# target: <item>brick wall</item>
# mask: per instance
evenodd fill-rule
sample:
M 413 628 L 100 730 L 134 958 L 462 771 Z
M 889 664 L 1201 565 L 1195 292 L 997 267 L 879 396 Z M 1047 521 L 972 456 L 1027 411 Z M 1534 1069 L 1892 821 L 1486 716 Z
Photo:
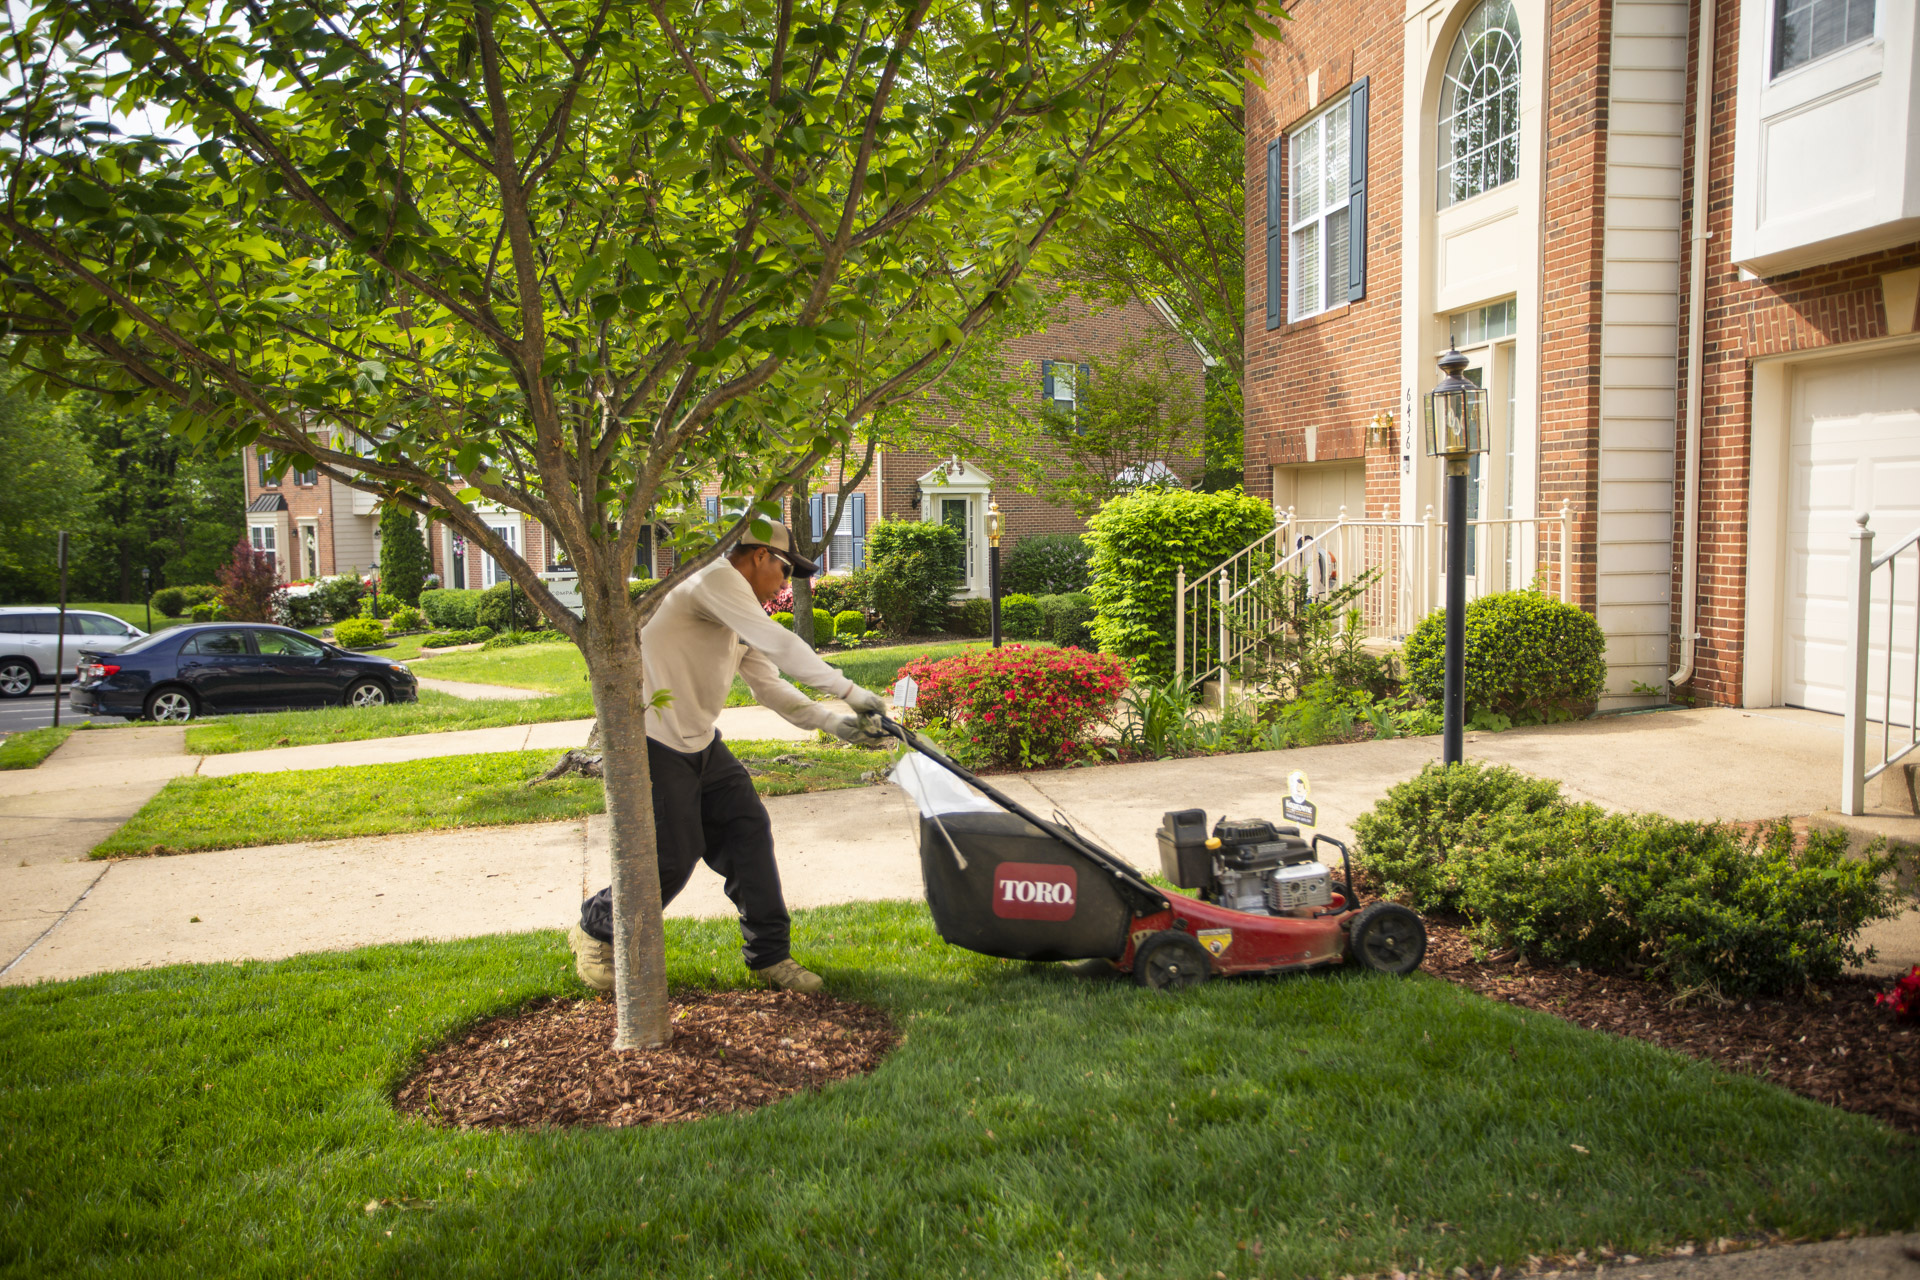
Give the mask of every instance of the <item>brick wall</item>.
M 326 512 L 332 484 L 323 476 L 313 485 L 298 484 L 295 472 L 290 469 L 276 483 L 261 485 L 257 448 L 247 447 L 239 460 L 244 470 L 246 504 L 250 507 L 255 499 L 263 495 L 277 494 L 284 498 L 288 510 L 282 512 L 276 568 L 282 581 L 299 580 L 305 572 L 300 560 L 300 523 L 304 520 L 315 522 L 318 533 L 318 554 L 321 574 L 333 573 L 333 547 L 331 513 Z M 248 515 L 249 527 L 263 516 Z
M 1570 503 L 1573 514 L 1572 599 L 1590 612 L 1595 606 L 1599 441 L 1600 359 L 1611 4 L 1606 0 L 1551 4 L 1548 64 L 1552 74 L 1545 100 L 1547 145 L 1543 192 L 1539 399 L 1538 510 L 1551 513 Z M 1543 565 L 1547 591 L 1559 590 L 1559 568 Z
M 1698 608 L 1693 693 L 1704 704 L 1737 705 L 1742 699 L 1747 573 L 1747 524 L 1753 383 L 1750 362 L 1759 358 L 1890 336 L 1878 279 L 1881 274 L 1920 266 L 1920 243 L 1762 279 L 1742 281 L 1731 261 L 1735 92 L 1740 66 L 1738 6 L 1717 6 L 1712 132 L 1708 184 L 1705 315 L 1703 342 Z M 1686 387 L 1695 372 L 1687 367 L 1690 259 L 1683 259 L 1681 286 L 1681 413 L 1676 425 L 1676 469 L 1684 477 Z M 1674 655 L 1677 666 L 1681 616 L 1681 494 L 1677 485 L 1674 524 Z M 1692 130 L 1684 145 L 1683 226 L 1687 238 L 1694 234 Z M 1689 120 L 1699 88 L 1693 62 L 1689 64 Z M 1697 50 L 1699 13 L 1696 6 L 1690 37 Z
M 1247 104 L 1245 464 L 1247 492 L 1272 498 L 1271 467 L 1308 462 L 1308 428 L 1315 434 L 1314 461 L 1367 458 L 1367 516 L 1397 517 L 1399 498 L 1397 452 L 1365 448 L 1364 429 L 1377 412 L 1393 411 L 1398 421 L 1402 235 L 1403 31 L 1404 5 L 1376 0 L 1327 0 L 1297 14 L 1280 43 L 1260 42 L 1265 90 L 1250 90 Z M 1270 331 L 1266 325 L 1266 162 L 1268 143 L 1349 91 L 1362 76 L 1369 80 L 1367 287 L 1365 298 Z M 1309 105 L 1309 76 L 1317 71 L 1318 104 Z

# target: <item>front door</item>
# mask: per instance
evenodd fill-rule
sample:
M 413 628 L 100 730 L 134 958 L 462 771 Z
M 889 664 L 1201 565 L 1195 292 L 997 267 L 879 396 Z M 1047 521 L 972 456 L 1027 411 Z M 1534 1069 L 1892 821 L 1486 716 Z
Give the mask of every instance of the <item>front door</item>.
M 965 589 L 972 589 L 976 579 L 974 541 L 972 537 L 972 499 L 965 497 L 941 497 L 939 513 L 941 523 L 959 534 L 965 548 L 964 572 L 965 576 Z

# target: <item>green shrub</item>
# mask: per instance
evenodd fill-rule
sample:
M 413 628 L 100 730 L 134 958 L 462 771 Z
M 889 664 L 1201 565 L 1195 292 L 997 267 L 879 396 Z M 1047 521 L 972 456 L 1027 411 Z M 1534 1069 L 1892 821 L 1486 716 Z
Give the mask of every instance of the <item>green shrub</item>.
M 846 609 L 834 616 L 832 622 L 832 636 L 837 641 L 862 639 L 866 631 L 866 618 L 858 609 Z
M 219 598 L 221 588 L 216 584 L 194 584 L 181 587 L 187 608 L 199 604 L 216 602 Z
M 395 502 L 383 507 L 379 519 L 379 576 L 383 590 L 392 594 L 400 604 L 416 607 L 431 566 L 429 553 L 416 516 Z
M 275 593 L 273 601 L 274 619 L 282 625 L 304 630 L 316 628 L 326 621 L 320 600 L 311 589 L 282 588 Z
M 858 610 L 864 615 L 871 610 L 872 570 L 861 568 L 847 573 L 816 576 L 812 582 L 814 604 L 838 616 L 850 610 Z
M 1003 570 L 1002 586 L 1004 591 L 1040 596 L 1085 592 L 1090 582 L 1088 564 L 1090 552 L 1081 536 L 1073 534 L 1046 534 L 1023 538 L 1012 547 Z
M 1092 518 L 1086 539 L 1090 549 L 1091 590 L 1096 613 L 1091 632 L 1102 651 L 1121 656 L 1135 675 L 1168 675 L 1172 670 L 1176 572 L 1184 564 L 1189 580 L 1234 555 L 1274 528 L 1274 511 L 1264 502 L 1238 491 L 1207 493 L 1178 490 L 1147 490 L 1112 499 Z
M 150 603 L 153 610 L 169 618 L 177 618 L 183 616 L 189 607 L 185 590 L 179 587 L 163 587 L 152 594 Z
M 1465 701 L 1469 712 L 1487 710 L 1525 723 L 1588 714 L 1606 683 L 1605 637 L 1591 614 L 1531 589 L 1485 596 L 1467 605 L 1465 617 Z M 1438 610 L 1423 619 L 1403 646 L 1407 688 L 1436 703 L 1444 694 L 1445 610 Z
M 334 639 L 336 644 L 349 649 L 364 649 L 380 643 L 386 638 L 385 627 L 378 620 L 351 618 L 334 625 Z
M 816 607 L 811 610 L 813 622 L 813 635 L 815 645 L 831 642 L 836 636 L 834 616 L 823 608 Z
M 395 632 L 411 633 L 424 630 L 426 626 L 426 618 L 420 609 L 404 605 L 394 611 L 391 620 L 391 629 Z
M 772 613 L 772 620 L 781 626 L 789 630 L 793 630 L 793 613 L 785 611 Z
M 989 601 L 983 597 L 970 597 L 952 602 L 948 616 L 948 627 L 959 634 L 971 636 L 985 636 L 991 633 L 991 617 Z
M 1728 996 L 1787 993 L 1836 978 L 1868 957 L 1854 943 L 1865 924 L 1896 915 L 1904 904 L 1890 876 L 1897 859 L 1871 847 L 1864 858 L 1849 858 L 1843 832 L 1816 832 L 1800 845 L 1786 820 L 1745 832 L 1722 824 L 1681 822 L 1654 815 L 1610 814 L 1593 805 L 1568 803 L 1551 782 L 1526 779 L 1508 770 L 1463 765 L 1433 768 L 1396 788 L 1356 824 L 1359 860 L 1391 890 L 1421 909 L 1455 909 L 1467 915 L 1475 941 L 1489 948 L 1511 948 L 1550 962 L 1647 972 L 1682 988 L 1710 987 Z
M 630 579 L 628 583 L 628 592 L 630 600 L 637 601 L 643 594 L 659 584 L 660 579 L 652 578 L 644 578 L 640 579 Z
M 1094 616 L 1094 606 L 1092 596 L 1084 592 L 1040 596 L 1036 601 L 1042 616 L 1041 636 L 1059 646 L 1087 649 L 1093 648 L 1091 626 Z
M 477 610 L 480 591 L 465 589 L 433 589 L 422 591 L 420 598 L 420 607 L 433 627 L 443 630 L 455 630 L 470 629 L 478 625 Z
M 1475 843 L 1479 830 L 1492 818 L 1503 813 L 1537 814 L 1563 805 L 1558 782 L 1531 778 L 1510 767 L 1466 762 L 1451 768 L 1431 763 L 1417 776 L 1394 787 L 1369 811 L 1354 820 L 1358 856 L 1390 896 L 1403 897 L 1424 909 L 1461 910 L 1459 879 L 1450 861 L 1453 851 Z
M 357 574 L 349 573 L 320 578 L 313 585 L 328 621 L 338 622 L 354 618 L 358 615 L 360 602 L 366 594 L 366 587 Z
M 491 627 L 495 632 L 535 629 L 541 625 L 542 619 L 537 609 L 524 592 L 511 582 L 501 582 L 480 592 L 475 611 L 475 625 Z
M 882 630 L 892 635 L 909 635 L 916 626 L 938 625 L 945 620 L 949 600 L 964 579 L 965 547 L 958 532 L 934 522 L 888 519 L 872 526 L 868 535 L 872 604 Z
M 189 612 L 192 622 L 201 623 L 224 620 L 224 612 L 220 604 L 216 601 L 197 603 L 192 606 Z
M 553 630 L 521 630 L 517 631 L 505 631 L 485 639 L 481 646 L 483 652 L 535 644 L 571 643 L 571 639 L 563 633 Z
M 1036 640 L 1042 638 L 1043 617 L 1037 601 L 1030 595 L 1017 593 L 1001 597 L 1000 606 L 1002 637 L 1018 640 Z
M 492 638 L 494 634 L 490 628 L 478 627 L 473 629 L 437 631 L 423 637 L 421 642 L 422 648 L 441 648 L 469 644 L 481 643 Z

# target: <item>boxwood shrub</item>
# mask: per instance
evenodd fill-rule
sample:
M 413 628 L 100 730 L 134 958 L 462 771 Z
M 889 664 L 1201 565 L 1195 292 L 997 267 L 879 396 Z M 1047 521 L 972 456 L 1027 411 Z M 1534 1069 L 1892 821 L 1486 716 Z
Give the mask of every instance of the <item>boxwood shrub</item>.
M 1605 684 L 1605 638 L 1594 617 L 1579 608 L 1530 589 L 1483 596 L 1467 606 L 1465 617 L 1465 699 L 1469 712 L 1491 711 L 1521 720 L 1559 719 L 1590 713 Z M 1404 645 L 1407 688 L 1436 704 L 1444 694 L 1445 612 L 1443 608 L 1424 617 Z
M 491 627 L 495 632 L 536 629 L 544 623 L 542 617 L 526 593 L 510 582 L 500 582 L 480 592 L 475 611 L 475 625 Z
M 468 630 L 478 625 L 476 614 L 480 594 L 478 590 L 451 588 L 424 590 L 420 597 L 420 607 L 431 625 L 440 630 Z
M 1041 636 L 1059 646 L 1092 649 L 1091 623 L 1094 617 L 1094 604 L 1091 596 L 1084 592 L 1040 596 L 1036 602 L 1042 616 Z
M 857 609 L 845 609 L 833 617 L 832 636 L 837 641 L 859 639 L 866 634 L 866 617 Z
M 1003 637 L 1016 640 L 1036 640 L 1042 638 L 1043 618 L 1038 602 L 1033 596 L 1022 593 L 1016 593 L 1001 597 L 1001 620 Z
M 1190 580 L 1239 552 L 1274 528 L 1274 512 L 1267 503 L 1237 490 L 1207 493 L 1178 490 L 1142 490 L 1108 501 L 1092 519 L 1086 540 L 1090 549 L 1090 589 L 1096 611 L 1092 634 L 1101 651 L 1121 656 L 1135 676 L 1170 676 L 1174 645 L 1176 571 L 1184 565 Z
M 1835 978 L 1871 956 L 1855 943 L 1865 924 L 1897 915 L 1905 903 L 1892 878 L 1898 859 L 1877 842 L 1861 858 L 1848 857 L 1845 832 L 1813 832 L 1801 840 L 1785 819 L 1744 830 L 1727 824 L 1682 822 L 1655 815 L 1617 814 L 1562 799 L 1555 783 L 1524 778 L 1510 769 L 1438 764 L 1393 790 L 1355 824 L 1358 859 L 1390 892 L 1422 910 L 1458 910 L 1478 943 L 1558 963 L 1649 974 L 1682 989 L 1712 988 L 1727 996 L 1792 993 Z
M 1002 580 L 1004 591 L 1040 596 L 1085 591 L 1089 582 L 1089 550 L 1082 538 L 1074 534 L 1046 534 L 1026 537 L 1016 543 L 1008 554 Z
M 947 625 L 955 633 L 970 636 L 985 636 L 990 634 L 991 624 L 990 604 L 985 597 L 969 597 L 953 602 L 949 610 Z
M 385 628 L 379 621 L 371 619 L 350 618 L 336 624 L 334 628 L 334 642 L 342 647 L 350 649 L 362 649 L 381 643 L 385 638 Z

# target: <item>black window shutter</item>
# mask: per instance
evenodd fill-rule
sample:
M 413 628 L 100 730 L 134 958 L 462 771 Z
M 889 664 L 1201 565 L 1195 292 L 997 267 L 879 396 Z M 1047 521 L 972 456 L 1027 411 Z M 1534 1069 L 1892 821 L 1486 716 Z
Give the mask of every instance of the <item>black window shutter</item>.
M 1368 100 L 1368 80 L 1363 78 L 1353 87 L 1350 103 L 1350 180 L 1348 234 L 1350 240 L 1348 302 L 1363 300 L 1366 291 Z
M 1044 401 L 1051 402 L 1054 398 L 1054 386 L 1052 370 L 1053 362 L 1049 360 L 1043 360 L 1041 364 L 1042 378 L 1042 393 Z
M 1282 139 L 1276 138 L 1268 145 L 1266 183 L 1266 327 L 1270 330 L 1280 327 L 1284 317 L 1282 274 L 1282 249 L 1284 238 L 1282 211 L 1284 198 Z
M 1091 366 L 1087 363 L 1080 363 L 1077 367 L 1077 379 L 1075 385 L 1075 399 L 1078 400 L 1084 388 L 1090 385 L 1091 375 Z

